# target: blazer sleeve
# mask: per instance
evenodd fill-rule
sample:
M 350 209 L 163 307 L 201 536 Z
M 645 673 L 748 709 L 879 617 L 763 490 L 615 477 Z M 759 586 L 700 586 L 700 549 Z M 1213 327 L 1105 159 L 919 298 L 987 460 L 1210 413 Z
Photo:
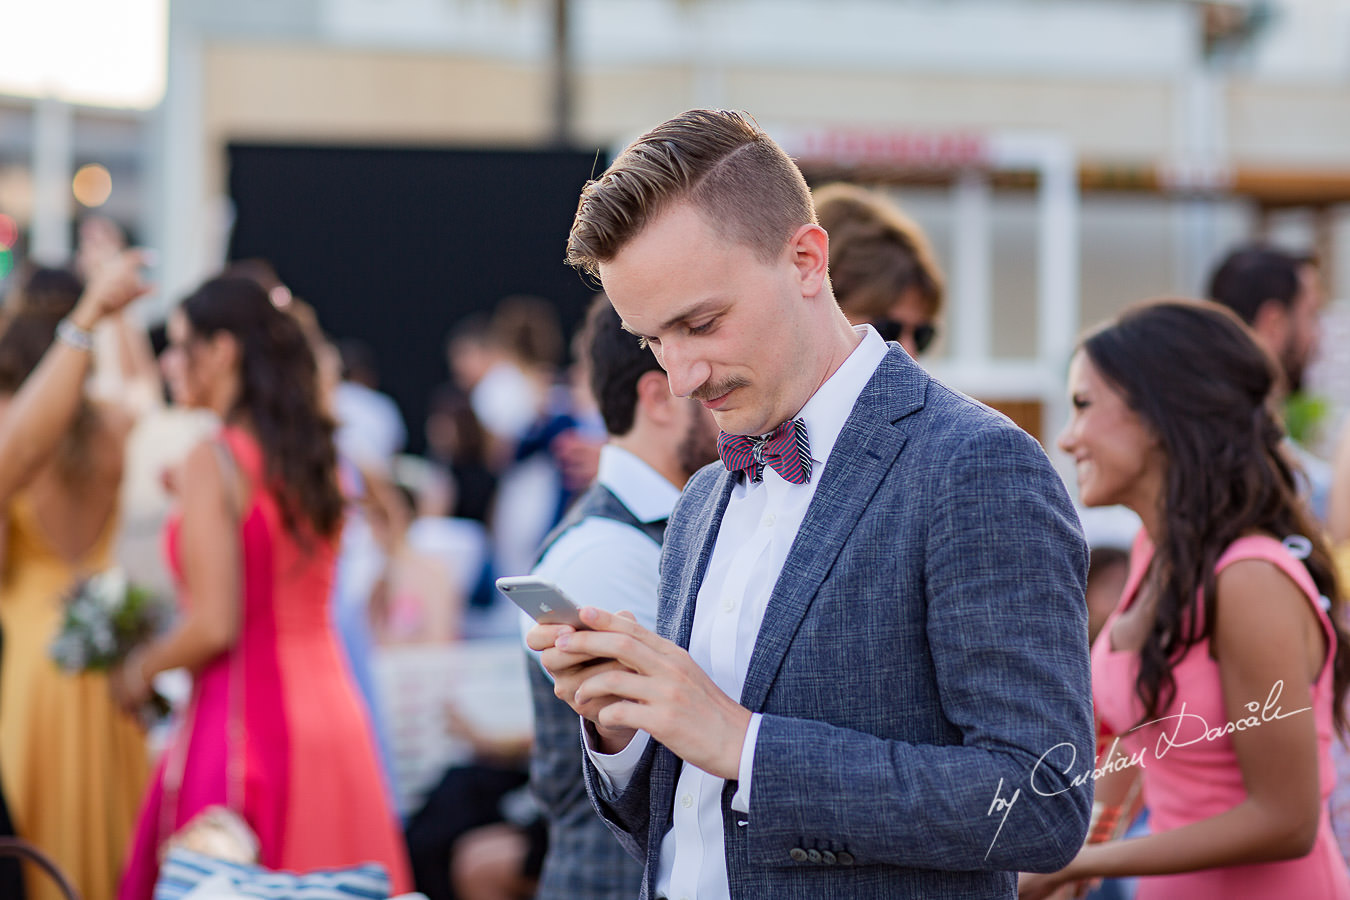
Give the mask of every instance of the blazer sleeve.
M 617 797 L 609 798 L 600 775 L 583 746 L 581 755 L 586 790 L 596 811 L 629 855 L 645 863 L 648 857 L 650 778 L 655 753 L 660 746 L 655 740 L 649 740 L 647 748 L 635 769 L 627 787 Z
M 1084 591 L 1088 556 L 1078 520 L 1060 479 L 1033 438 L 1008 425 L 979 428 L 956 447 L 925 513 L 923 625 L 936 681 L 937 711 L 960 737 L 951 743 L 918 744 L 891 740 L 813 720 L 765 714 L 755 752 L 746 842 L 751 864 L 792 866 L 791 849 L 810 846 L 848 851 L 856 864 L 886 864 L 930 869 L 1052 871 L 1067 865 L 1084 841 L 1092 802 L 1091 779 L 1094 746 Z M 841 676 L 842 689 L 865 695 L 868 674 Z

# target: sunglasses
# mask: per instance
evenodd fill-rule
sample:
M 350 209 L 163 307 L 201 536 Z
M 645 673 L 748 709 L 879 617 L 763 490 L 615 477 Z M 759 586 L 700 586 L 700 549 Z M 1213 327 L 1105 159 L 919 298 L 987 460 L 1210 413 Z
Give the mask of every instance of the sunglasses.
M 932 323 L 925 323 L 914 326 L 888 319 L 871 321 L 872 327 L 878 332 L 882 339 L 889 342 L 894 341 L 898 342 L 902 340 L 907 331 L 912 334 L 915 347 L 919 353 L 923 353 L 931 345 L 937 334 L 937 328 Z

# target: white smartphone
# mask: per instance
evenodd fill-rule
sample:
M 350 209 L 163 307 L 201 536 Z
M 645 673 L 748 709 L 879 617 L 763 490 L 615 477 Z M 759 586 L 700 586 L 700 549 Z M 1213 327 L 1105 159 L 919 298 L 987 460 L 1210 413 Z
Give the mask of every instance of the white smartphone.
M 533 576 L 510 576 L 498 578 L 495 583 L 498 589 L 509 599 L 540 624 L 567 624 L 579 630 L 586 629 L 579 617 L 579 608 L 554 584 L 544 579 Z

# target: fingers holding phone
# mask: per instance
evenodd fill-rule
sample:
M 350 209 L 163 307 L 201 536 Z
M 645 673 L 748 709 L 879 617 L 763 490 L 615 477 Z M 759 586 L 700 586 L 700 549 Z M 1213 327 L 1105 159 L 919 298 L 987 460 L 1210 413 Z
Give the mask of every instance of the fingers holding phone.
M 497 589 L 537 623 L 526 635 L 527 646 L 540 653 L 555 651 L 557 637 L 586 627 L 581 621 L 577 605 L 556 585 L 544 579 L 533 576 L 511 576 L 496 579 Z M 581 654 L 567 654 L 560 658 L 556 656 L 560 650 L 553 654 L 555 665 L 544 664 L 551 674 L 555 667 L 561 670 L 569 669 L 592 658 Z
M 594 697 L 581 704 L 576 701 L 577 691 L 585 681 L 601 673 L 625 667 L 611 658 L 564 650 L 556 645 L 558 637 L 588 628 L 581 621 L 579 607 L 555 585 L 543 579 L 532 576 L 515 576 L 497 579 L 497 588 L 538 623 L 526 633 L 526 645 L 540 653 L 540 661 L 555 681 L 555 694 L 581 716 L 595 723 L 602 709 L 622 698 L 609 695 Z M 630 620 L 634 618 L 630 612 L 619 613 Z M 630 734 L 620 737 L 625 744 Z

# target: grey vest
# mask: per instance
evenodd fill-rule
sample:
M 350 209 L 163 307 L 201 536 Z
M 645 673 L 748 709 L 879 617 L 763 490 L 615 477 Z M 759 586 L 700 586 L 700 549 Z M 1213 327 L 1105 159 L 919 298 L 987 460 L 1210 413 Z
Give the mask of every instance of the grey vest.
M 586 792 L 582 772 L 582 748 L 577 713 L 555 696 L 553 685 L 532 655 L 527 661 L 535 716 L 535 740 L 530 769 L 530 783 L 548 821 L 549 845 L 535 900 L 632 900 L 641 890 L 643 864 L 629 856 L 593 809 Z M 577 500 L 554 529 L 545 538 L 536 559 L 536 565 L 563 534 L 589 517 L 606 518 L 637 529 L 661 546 L 667 522 L 642 523 L 611 491 L 597 483 Z M 584 605 L 586 597 L 572 599 Z

